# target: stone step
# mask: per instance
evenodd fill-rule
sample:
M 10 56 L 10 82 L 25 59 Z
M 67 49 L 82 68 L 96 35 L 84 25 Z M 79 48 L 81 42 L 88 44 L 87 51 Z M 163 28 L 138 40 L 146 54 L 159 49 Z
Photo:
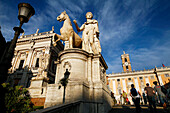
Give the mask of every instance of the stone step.
M 116 105 L 118 106 L 113 106 L 112 109 L 107 113 L 136 113 L 136 111 L 135 106 L 131 105 Z M 150 113 L 150 111 L 147 105 L 142 105 L 141 108 L 142 108 L 141 113 Z M 163 108 L 164 107 L 161 107 L 157 106 L 157 113 L 168 113 L 166 112 L 165 111 Z

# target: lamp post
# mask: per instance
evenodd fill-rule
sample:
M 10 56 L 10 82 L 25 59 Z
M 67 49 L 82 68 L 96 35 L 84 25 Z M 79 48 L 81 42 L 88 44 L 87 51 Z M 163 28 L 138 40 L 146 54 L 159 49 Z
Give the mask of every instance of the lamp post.
M 26 3 L 20 3 L 18 6 L 19 11 L 18 16 L 18 20 L 19 18 L 20 23 L 19 27 L 14 27 L 13 29 L 15 32 L 14 37 L 4 57 L 1 59 L 0 64 L 0 83 L 4 82 L 6 78 L 8 71 L 8 70 L 11 66 L 11 62 L 13 57 L 15 46 L 16 48 L 16 43 L 19 35 L 21 35 L 19 34 L 24 32 L 25 31 L 21 28 L 23 24 L 23 23 L 27 23 L 29 21 L 30 17 L 34 15 L 35 14 L 35 10 L 34 9 L 30 4 Z
M 156 65 L 154 71 L 154 72 L 157 79 L 159 86 L 160 84 L 160 82 L 157 74 L 156 67 Z
M 68 80 L 70 73 L 67 68 L 66 71 L 64 74 L 64 79 L 63 77 L 60 81 L 61 85 L 64 86 L 63 99 L 63 105 L 65 102 L 65 90 L 68 83 Z M 59 90 L 61 87 L 61 86 L 59 86 Z

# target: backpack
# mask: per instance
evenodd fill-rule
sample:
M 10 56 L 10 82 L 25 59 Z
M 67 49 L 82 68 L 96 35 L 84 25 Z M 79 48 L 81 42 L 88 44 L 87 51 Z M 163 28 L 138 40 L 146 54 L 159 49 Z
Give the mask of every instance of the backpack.
M 161 87 L 161 91 L 166 95 L 167 94 L 167 90 L 162 86 Z
M 137 96 L 137 91 L 134 87 L 132 90 L 131 88 L 131 92 L 132 96 Z

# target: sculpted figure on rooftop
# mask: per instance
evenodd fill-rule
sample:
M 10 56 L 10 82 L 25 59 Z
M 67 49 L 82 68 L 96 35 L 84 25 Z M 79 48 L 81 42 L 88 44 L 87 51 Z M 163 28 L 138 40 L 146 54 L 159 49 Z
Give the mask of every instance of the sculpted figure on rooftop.
M 98 21 L 94 19 L 91 18 L 93 18 L 93 14 L 91 12 L 87 12 L 86 14 L 86 18 L 87 20 L 79 29 L 79 27 L 76 20 L 73 21 L 75 25 L 78 32 L 83 31 L 82 38 L 82 49 L 88 51 L 86 52 L 95 53 L 99 53 L 101 52 L 101 48 L 99 38 L 99 32 L 98 25 Z
M 61 40 L 60 39 L 64 41 L 68 41 L 68 43 L 69 43 L 67 48 L 73 48 L 73 47 L 77 48 L 81 48 L 82 39 L 81 41 L 81 39 L 74 31 L 69 17 L 66 13 L 66 11 L 62 12 L 57 18 L 57 20 L 61 22 L 62 21 L 64 21 L 63 26 L 60 30 L 61 35 L 55 34 L 56 35 L 52 37 L 55 38 L 55 37 L 59 38 L 57 40 L 53 39 L 53 45 L 55 46 L 57 41 Z M 65 46 L 67 45 L 65 42 Z

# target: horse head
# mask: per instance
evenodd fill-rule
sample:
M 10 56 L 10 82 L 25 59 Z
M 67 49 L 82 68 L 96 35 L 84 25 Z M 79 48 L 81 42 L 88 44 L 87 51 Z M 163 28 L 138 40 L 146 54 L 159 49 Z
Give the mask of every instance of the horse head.
M 57 18 L 57 19 L 59 22 L 64 21 L 67 19 L 68 15 L 67 16 L 66 11 L 62 12 Z

